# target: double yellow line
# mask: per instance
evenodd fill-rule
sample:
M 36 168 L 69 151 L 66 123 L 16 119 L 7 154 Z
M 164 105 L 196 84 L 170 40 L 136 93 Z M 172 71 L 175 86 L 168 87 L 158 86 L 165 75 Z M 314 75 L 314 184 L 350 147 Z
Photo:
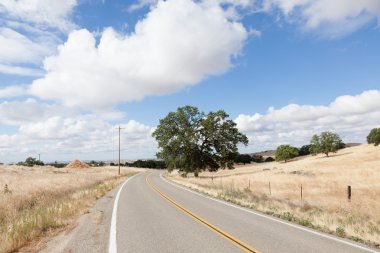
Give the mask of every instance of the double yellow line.
M 226 232 L 208 222 L 202 218 L 185 208 L 164 194 L 155 187 L 150 181 L 148 177 L 151 174 L 148 174 L 145 179 L 150 188 L 160 196 L 168 202 L 180 210 L 184 213 L 205 226 L 214 232 L 218 234 L 235 245 L 241 249 L 245 252 L 250 253 L 261 253 L 257 250 L 252 248 L 246 244 L 242 242 Z

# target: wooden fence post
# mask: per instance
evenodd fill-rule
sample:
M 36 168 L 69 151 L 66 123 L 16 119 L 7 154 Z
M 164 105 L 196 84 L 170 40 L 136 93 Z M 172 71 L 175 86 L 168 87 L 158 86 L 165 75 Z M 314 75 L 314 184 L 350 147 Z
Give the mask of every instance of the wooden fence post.
M 348 201 L 352 201 L 351 200 L 352 193 L 351 186 L 348 186 L 347 189 L 347 190 Z
M 271 196 L 271 183 L 269 181 L 269 193 Z

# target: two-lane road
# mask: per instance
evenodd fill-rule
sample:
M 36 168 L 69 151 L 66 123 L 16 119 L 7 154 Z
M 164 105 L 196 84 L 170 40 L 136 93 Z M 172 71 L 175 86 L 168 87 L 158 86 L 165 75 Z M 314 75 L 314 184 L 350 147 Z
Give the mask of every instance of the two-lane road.
M 379 252 L 355 243 L 311 230 L 241 208 L 197 194 L 167 181 L 160 176 L 160 171 L 153 172 L 140 174 L 131 179 L 121 188 L 114 212 L 114 223 L 111 227 L 110 246 L 110 253 L 135 252 L 139 253 L 150 252 L 160 253 L 181 252 L 255 252 L 272 253 L 319 252 L 323 253 L 332 252 L 343 252 L 347 253 L 360 252 Z

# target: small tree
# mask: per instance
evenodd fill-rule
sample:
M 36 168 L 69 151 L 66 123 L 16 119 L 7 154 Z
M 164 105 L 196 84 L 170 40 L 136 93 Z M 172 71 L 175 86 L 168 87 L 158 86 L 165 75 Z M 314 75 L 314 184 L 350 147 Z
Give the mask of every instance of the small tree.
M 272 157 L 268 157 L 263 161 L 267 163 L 268 162 L 273 162 L 276 160 Z
M 314 155 L 321 153 L 326 154 L 324 155 L 329 156 L 329 153 L 334 152 L 334 153 L 343 146 L 342 140 L 341 139 L 338 134 L 331 132 L 326 131 L 328 132 L 323 132 L 319 135 L 314 135 L 311 140 L 310 148 L 310 152 Z
M 252 159 L 252 157 L 248 154 L 237 154 L 234 160 L 236 164 L 237 163 L 243 163 L 244 165 L 248 163 L 251 163 Z
M 44 164 L 43 162 L 36 159 L 36 158 L 35 158 L 30 157 L 26 158 L 25 162 L 21 162 L 17 163 L 17 165 L 24 166 L 33 167 L 35 165 L 43 166 Z
M 296 148 L 289 145 L 279 145 L 281 146 L 277 147 L 276 154 L 276 161 L 283 161 L 287 162 L 290 159 L 297 157 L 299 154 L 299 150 Z
M 310 154 L 310 145 L 306 145 L 302 146 L 299 150 L 299 156 L 305 156 Z
M 367 140 L 368 144 L 374 144 L 374 146 L 378 146 L 380 143 L 380 128 L 376 128 L 372 129 L 367 137 Z

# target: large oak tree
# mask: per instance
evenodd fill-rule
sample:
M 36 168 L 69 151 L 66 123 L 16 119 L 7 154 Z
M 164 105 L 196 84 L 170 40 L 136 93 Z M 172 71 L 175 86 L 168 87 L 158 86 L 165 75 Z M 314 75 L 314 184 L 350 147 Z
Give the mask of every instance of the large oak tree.
M 227 168 L 232 169 L 234 160 L 238 150 L 237 146 L 240 143 L 247 145 L 249 140 L 244 134 L 240 133 L 236 127 L 236 123 L 229 119 L 229 115 L 222 110 L 206 114 L 198 110 L 198 108 L 189 106 L 179 107 L 176 112 L 170 112 L 165 118 L 161 119 L 157 128 L 152 134 L 157 140 L 160 150 L 157 154 L 157 157 L 165 161 L 169 170 L 177 168 L 187 173 L 194 172 L 194 176 L 198 176 L 199 171 L 207 169 L 212 170 L 223 169 Z

